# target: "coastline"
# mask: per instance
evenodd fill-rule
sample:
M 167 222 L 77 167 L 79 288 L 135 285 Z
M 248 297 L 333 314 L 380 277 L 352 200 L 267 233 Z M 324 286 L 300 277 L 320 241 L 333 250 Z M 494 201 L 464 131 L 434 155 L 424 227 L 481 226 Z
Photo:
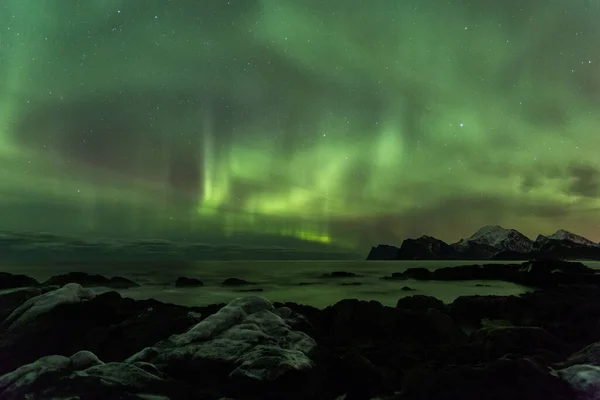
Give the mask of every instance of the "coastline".
M 416 295 L 400 298 L 394 308 L 374 301 L 344 300 L 323 309 L 295 303 L 274 303 L 252 292 L 228 303 L 199 307 L 187 307 L 150 300 L 132 300 L 112 291 L 97 294 L 63 275 L 38 285 L 30 278 L 3 274 L 0 278 L 5 288 L 11 281 L 25 287 L 0 296 L 0 398 L 21 399 L 30 394 L 35 399 L 66 398 L 98 399 L 103 398 L 156 399 L 344 399 L 477 399 L 528 398 L 570 399 L 599 383 L 595 381 L 581 386 L 582 376 L 600 367 L 594 344 L 600 335 L 600 285 L 550 285 L 546 278 L 539 281 L 545 287 L 519 296 L 461 296 L 448 305 L 430 296 Z M 542 268 L 538 264 L 526 273 L 536 273 L 538 278 L 555 273 L 557 265 L 549 264 Z M 581 274 L 581 266 L 575 263 L 561 263 L 564 274 Z M 138 285 L 123 279 L 102 277 L 105 285 Z M 94 284 L 92 277 L 78 275 L 89 286 Z

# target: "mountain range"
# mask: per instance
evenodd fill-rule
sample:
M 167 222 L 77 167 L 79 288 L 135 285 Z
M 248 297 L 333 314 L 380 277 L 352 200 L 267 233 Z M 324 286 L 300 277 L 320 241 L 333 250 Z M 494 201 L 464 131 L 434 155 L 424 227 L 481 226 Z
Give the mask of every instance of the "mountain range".
M 507 229 L 497 225 L 489 225 L 481 228 L 472 235 L 457 242 L 449 244 L 439 239 L 425 235 L 415 239 L 410 238 L 403 241 L 400 247 L 388 245 L 379 245 L 372 248 L 366 260 L 522 260 L 546 258 L 594 260 L 600 260 L 600 244 L 581 236 L 562 229 L 548 236 L 539 234 L 536 239 L 532 240 L 515 229 Z

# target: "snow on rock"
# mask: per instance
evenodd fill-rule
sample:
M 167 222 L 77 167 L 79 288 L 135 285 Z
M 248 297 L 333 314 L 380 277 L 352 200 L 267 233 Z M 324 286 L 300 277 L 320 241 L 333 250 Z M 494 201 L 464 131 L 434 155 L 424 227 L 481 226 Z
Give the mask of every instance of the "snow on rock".
M 579 364 L 557 371 L 557 375 L 571 385 L 571 387 L 583 395 L 583 400 L 600 400 L 600 366 L 583 364 Z
M 469 242 L 489 245 L 503 251 L 507 251 L 528 252 L 532 250 L 533 242 L 523 234 L 513 229 L 506 229 L 498 225 L 489 225 L 481 228 L 470 237 L 466 239 L 462 239 L 454 245 L 460 247 L 467 246 Z
M 567 240 L 572 242 L 578 244 L 586 246 L 598 246 L 598 244 L 584 237 L 570 232 L 562 229 L 555 232 L 554 234 L 547 236 L 548 239 L 559 240 Z
M 272 381 L 292 370 L 310 370 L 313 366 L 312 362 L 303 352 L 296 350 L 289 350 L 274 346 L 259 345 L 252 349 L 243 356 L 243 361 L 241 365 L 231 372 L 230 376 L 235 377 L 243 377 L 258 381 Z
M 182 334 L 174 336 L 150 348 L 145 349 L 129 358 L 126 362 L 148 361 L 167 370 L 176 370 L 180 361 L 185 360 L 187 369 L 209 369 L 212 362 L 215 366 L 227 365 L 226 370 L 230 377 L 244 377 L 254 381 L 270 381 L 290 372 L 298 372 L 311 370 L 314 364 L 310 357 L 316 349 L 316 342 L 303 332 L 293 330 L 287 322 L 294 317 L 288 310 L 277 311 L 269 301 L 261 297 L 253 296 L 235 299 L 216 313 L 203 320 Z
M 22 391 L 27 392 L 27 387 L 31 386 L 44 375 L 51 373 L 55 373 L 67 370 L 72 370 L 83 369 L 103 364 L 94 354 L 88 351 L 80 351 L 69 357 L 57 355 L 45 356 L 32 363 L 23 366 L 0 377 L 0 397 L 3 399 L 20 398 Z
M 29 299 L 10 314 L 4 322 L 5 326 L 10 329 L 35 319 L 39 315 L 49 311 L 60 304 L 77 303 L 93 299 L 96 294 L 90 289 L 84 289 L 80 284 L 74 283 L 68 283 L 62 287 Z
M 30 364 L 25 365 L 15 370 L 0 377 L 0 393 L 2 398 L 12 398 L 16 393 L 20 392 L 21 388 L 31 385 L 42 376 L 48 373 L 62 370 L 68 367 L 70 363 L 70 359 L 68 357 L 57 355 L 43 357 Z
M 13 400 L 29 398 L 50 398 L 57 399 L 88 398 L 92 393 L 97 398 L 113 398 L 114 393 L 127 393 L 132 395 L 126 398 L 153 399 L 169 399 L 164 394 L 177 390 L 170 381 L 162 378 L 154 366 L 149 364 L 103 363 L 92 353 L 88 351 L 81 351 L 69 357 L 55 355 L 43 357 L 32 363 L 23 366 L 0 377 L 0 397 L 4 400 Z

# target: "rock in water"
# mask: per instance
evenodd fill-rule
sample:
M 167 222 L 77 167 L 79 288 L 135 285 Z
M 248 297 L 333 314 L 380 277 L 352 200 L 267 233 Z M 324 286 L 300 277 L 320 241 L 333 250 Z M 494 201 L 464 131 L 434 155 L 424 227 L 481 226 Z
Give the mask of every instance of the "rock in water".
M 202 281 L 196 278 L 179 277 L 176 279 L 175 286 L 178 287 L 197 287 L 205 285 Z
M 321 275 L 321 278 L 349 278 L 362 277 L 362 275 L 359 275 L 355 273 L 343 271 L 336 271 L 329 273 L 325 273 Z
M 254 284 L 254 283 L 247 281 L 243 279 L 235 278 L 226 278 L 222 283 L 223 286 L 241 286 L 250 285 Z
M 8 273 L 4 272 L 0 272 L 0 290 L 16 288 L 21 287 L 34 287 L 40 284 L 34 279 L 25 275 L 15 275 Z
M 45 286 L 52 285 L 57 285 L 61 286 L 75 282 L 85 287 L 106 287 L 118 289 L 126 289 L 140 286 L 140 285 L 124 277 L 117 277 L 107 278 L 101 275 L 89 274 L 82 272 L 69 272 L 71 273 L 53 276 L 44 283 Z

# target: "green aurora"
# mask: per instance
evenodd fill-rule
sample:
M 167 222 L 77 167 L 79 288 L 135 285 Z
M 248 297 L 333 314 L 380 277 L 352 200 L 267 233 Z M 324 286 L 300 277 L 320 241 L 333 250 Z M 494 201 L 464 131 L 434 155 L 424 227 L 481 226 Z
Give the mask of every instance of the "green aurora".
M 497 223 L 533 235 L 565 228 L 600 241 L 600 3 L 587 0 L 448 0 L 232 0 L 228 1 L 164 0 L 2 0 L 0 14 L 0 229 L 46 231 L 83 235 L 253 240 L 276 244 L 284 237 L 362 251 L 375 243 L 398 243 L 402 238 L 427 233 L 451 242 L 486 224 Z

